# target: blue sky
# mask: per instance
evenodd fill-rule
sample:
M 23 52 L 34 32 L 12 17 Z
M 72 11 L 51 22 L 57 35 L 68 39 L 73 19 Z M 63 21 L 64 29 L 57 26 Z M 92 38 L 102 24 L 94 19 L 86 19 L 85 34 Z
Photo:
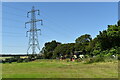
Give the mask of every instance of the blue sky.
M 59 2 L 39 2 L 33 3 L 27 2 L 19 3 L 21 2 L 12 3 L 14 2 L 10 2 L 8 3 L 3 3 L 2 6 L 3 11 L 2 12 L 2 29 L 2 38 L 3 42 L 2 47 L 3 47 L 2 52 L 5 53 L 26 53 L 26 52 L 28 45 L 28 37 L 24 36 L 26 35 L 26 31 L 29 30 L 29 25 L 27 25 L 27 29 L 25 29 L 25 22 L 29 21 L 30 19 L 31 18 L 27 18 L 27 11 L 30 11 L 33 5 L 34 7 L 35 5 L 35 9 L 40 9 L 40 16 L 36 16 L 38 20 L 39 19 L 43 19 L 43 25 L 42 27 L 38 21 L 37 25 L 37 28 L 43 30 L 41 31 L 42 35 L 39 35 L 39 41 L 40 47 L 41 49 L 44 45 L 44 43 L 50 41 L 55 40 L 59 42 L 66 43 L 71 43 L 75 42 L 75 39 L 80 36 L 84 34 L 89 34 L 94 38 L 99 32 L 100 31 L 107 29 L 107 25 L 109 25 L 116 24 L 116 23 L 118 19 L 118 3 L 116 2 L 63 2 L 65 3 Z

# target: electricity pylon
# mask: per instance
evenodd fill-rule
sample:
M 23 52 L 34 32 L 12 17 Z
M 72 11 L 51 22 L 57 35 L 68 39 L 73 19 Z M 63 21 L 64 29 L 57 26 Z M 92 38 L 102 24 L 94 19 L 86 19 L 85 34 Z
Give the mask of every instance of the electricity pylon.
M 30 28 L 26 33 L 26 38 L 28 35 L 28 31 L 29 33 L 29 41 L 28 45 L 27 54 L 29 54 L 29 50 L 32 49 L 32 54 L 36 54 L 36 49 L 37 47 L 40 53 L 40 49 L 39 44 L 37 31 L 40 31 L 41 33 L 41 29 L 37 29 L 36 24 L 36 22 L 41 21 L 41 25 L 43 25 L 43 21 L 39 19 L 36 19 L 36 13 L 34 12 L 38 12 L 38 15 L 40 15 L 40 11 L 39 10 L 35 10 L 34 7 L 34 5 L 31 10 L 31 12 L 30 10 L 27 14 L 28 19 L 29 17 L 29 13 L 31 13 L 31 20 L 27 22 L 25 22 L 25 27 L 26 29 L 26 24 L 30 23 Z

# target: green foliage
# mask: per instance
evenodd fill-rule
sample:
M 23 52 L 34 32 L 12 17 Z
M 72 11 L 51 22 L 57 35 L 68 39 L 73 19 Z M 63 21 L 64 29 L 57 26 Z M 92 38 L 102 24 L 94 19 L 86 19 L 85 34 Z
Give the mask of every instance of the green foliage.
M 31 59 L 36 57 L 38 55 L 36 54 L 29 54 L 28 57 L 29 58 Z
M 18 59 L 17 63 L 22 63 L 23 61 L 23 59 L 19 58 L 21 59 Z
M 75 40 L 76 43 L 80 43 L 83 44 L 88 45 L 88 43 L 92 40 L 91 35 L 87 34 L 83 35 L 79 37 Z
M 101 53 L 100 52 L 99 50 L 95 50 L 91 53 L 93 53 L 93 55 L 97 55 Z
M 13 58 L 16 60 L 17 60 L 21 57 L 19 56 L 14 56 Z
M 70 56 L 73 51 L 74 53 L 74 45 L 76 44 L 72 43 L 67 43 L 69 44 L 62 44 L 56 47 L 54 51 L 54 57 L 60 57 L 60 55 L 64 56 L 67 55 L 65 56 Z
M 80 51 L 85 49 L 85 45 L 84 47 L 83 44 L 79 43 L 75 43 L 75 47 L 74 45 L 75 51 Z
M 3 63 L 9 62 L 7 63 L 12 63 L 12 58 L 6 58 L 4 62 L 3 60 Z
M 118 21 L 117 25 L 108 25 L 108 26 L 107 30 L 100 31 L 99 34 L 100 35 L 98 35 L 93 39 L 92 40 L 91 35 L 87 34 L 82 35 L 75 40 L 75 43 L 62 44 L 58 42 L 57 43 L 54 39 L 54 41 L 45 43 L 45 45 L 42 50 L 41 53 L 43 53 L 43 57 L 49 59 L 53 58 L 60 57 L 60 55 L 69 57 L 76 51 L 85 51 L 86 53 L 86 55 L 93 56 L 99 56 L 97 55 L 101 56 L 110 57 L 113 55 L 115 55 L 120 54 L 120 21 Z
M 105 60 L 106 59 L 102 56 L 98 56 L 94 58 L 94 62 L 104 62 Z
M 95 57 L 87 59 L 85 63 L 88 64 L 98 62 L 104 62 L 105 61 L 104 57 L 98 56 Z
M 60 44 L 62 43 L 57 42 L 54 40 L 51 42 L 49 42 L 45 43 L 45 50 L 49 52 L 50 51 L 52 51 Z
M 37 55 L 36 58 L 37 59 L 43 59 L 43 56 L 40 54 L 41 55 Z
M 118 26 L 120 26 L 120 19 L 117 23 Z
M 119 44 L 120 38 L 120 26 L 114 25 L 108 25 L 108 29 L 101 32 L 100 30 L 100 34 L 96 37 L 98 38 L 98 42 L 99 42 L 101 46 L 100 46 L 102 50 L 106 50 L 116 46 L 120 46 L 120 42 Z
M 118 55 L 118 60 L 120 60 L 120 55 Z
M 43 47 L 41 52 L 42 52 L 44 58 L 49 59 L 51 59 L 53 56 L 53 52 L 56 47 L 61 44 L 60 42 L 56 42 L 54 39 L 52 42 L 48 42 L 44 44 L 46 45 Z
M 29 62 L 30 60 L 31 59 L 28 58 L 24 59 L 24 62 Z
M 113 58 L 112 55 L 118 56 L 117 55 L 119 54 L 120 48 L 120 47 L 115 47 L 117 48 L 112 48 L 109 50 L 105 50 L 100 53 L 100 54 L 106 56 L 104 57 L 109 57 Z

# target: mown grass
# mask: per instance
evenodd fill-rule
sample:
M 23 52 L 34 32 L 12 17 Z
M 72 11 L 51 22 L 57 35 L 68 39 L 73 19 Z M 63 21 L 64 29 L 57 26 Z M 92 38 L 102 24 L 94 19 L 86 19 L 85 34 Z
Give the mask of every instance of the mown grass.
M 3 68 L 2 66 L 2 77 L 5 78 L 117 78 L 118 76 L 118 63 L 117 61 L 107 62 L 103 62 L 90 64 L 86 64 L 79 62 L 71 62 L 55 60 L 39 60 L 35 61 L 26 63 L 14 63 L 8 64 L 10 63 L 2 64 Z

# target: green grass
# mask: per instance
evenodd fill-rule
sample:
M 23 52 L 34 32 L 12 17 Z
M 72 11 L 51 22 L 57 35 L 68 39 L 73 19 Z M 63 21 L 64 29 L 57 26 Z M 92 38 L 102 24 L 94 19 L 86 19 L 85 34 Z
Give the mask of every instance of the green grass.
M 65 61 L 51 60 L 39 60 L 35 61 L 27 63 L 16 63 L 8 64 L 10 63 L 2 64 L 3 68 L 2 69 L 3 72 L 2 77 L 5 78 L 117 78 L 118 76 L 118 63 L 117 61 L 111 62 L 106 62 L 90 64 L 86 64 L 78 62 L 69 62 Z

